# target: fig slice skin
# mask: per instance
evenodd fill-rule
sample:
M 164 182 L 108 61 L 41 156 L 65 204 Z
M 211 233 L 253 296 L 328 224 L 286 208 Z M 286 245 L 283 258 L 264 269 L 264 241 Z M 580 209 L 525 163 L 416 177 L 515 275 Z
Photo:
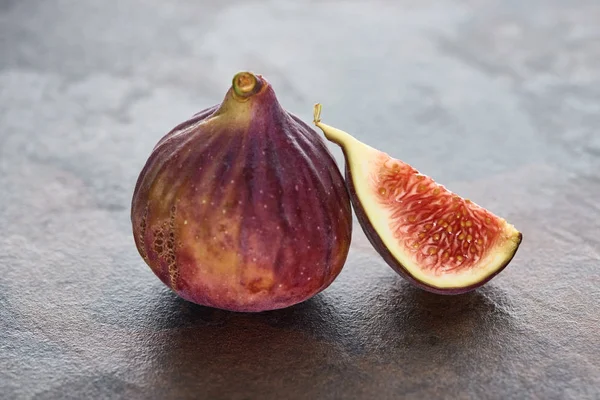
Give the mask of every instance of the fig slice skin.
M 370 243 L 392 269 L 414 285 L 433 293 L 449 295 L 465 293 L 475 289 L 488 282 L 505 268 L 514 257 L 522 241 L 522 234 L 511 224 L 475 203 L 452 192 L 407 164 L 358 140 L 346 132 L 322 123 L 320 119 L 322 105 L 316 104 L 314 108 L 314 124 L 322 130 L 328 140 L 340 146 L 345 158 L 345 174 L 352 204 L 358 220 Z
M 329 286 L 341 271 L 349 250 L 352 228 L 351 205 L 343 177 L 322 136 L 281 106 L 271 85 L 263 76 L 244 71 L 236 74 L 222 102 L 199 112 L 170 131 L 157 142 L 139 175 L 134 191 L 131 206 L 132 230 L 138 252 L 158 278 L 182 298 L 201 305 L 238 312 L 257 312 L 288 307 L 309 299 Z

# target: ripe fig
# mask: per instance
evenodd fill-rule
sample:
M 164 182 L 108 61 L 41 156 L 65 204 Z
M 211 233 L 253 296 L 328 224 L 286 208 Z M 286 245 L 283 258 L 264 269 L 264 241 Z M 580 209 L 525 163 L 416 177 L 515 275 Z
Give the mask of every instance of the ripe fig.
M 184 299 L 202 305 L 229 310 L 254 312 L 286 307 L 304 301 L 328 287 L 340 272 L 346 259 L 350 244 L 352 219 L 350 200 L 341 174 L 322 137 L 297 117 L 282 108 L 272 87 L 264 77 L 247 72 L 241 72 L 235 75 L 222 103 L 201 111 L 166 134 L 155 146 L 140 174 L 133 194 L 131 216 L 134 238 L 139 253 L 159 279 Z
M 486 283 L 507 266 L 515 254 L 522 240 L 522 234 L 506 221 L 471 201 L 455 194 L 409 165 L 359 141 L 347 133 L 322 123 L 320 119 L 321 105 L 317 103 L 314 110 L 314 122 L 324 133 L 326 138 L 342 147 L 346 162 L 346 181 L 354 209 L 363 230 L 373 246 L 388 264 L 399 274 L 412 283 L 428 291 L 441 294 L 458 294 L 470 291 Z

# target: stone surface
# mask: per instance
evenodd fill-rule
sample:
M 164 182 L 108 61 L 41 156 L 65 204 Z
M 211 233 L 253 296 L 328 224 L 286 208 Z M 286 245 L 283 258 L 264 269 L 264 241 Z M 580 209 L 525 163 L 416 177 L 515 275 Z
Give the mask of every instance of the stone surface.
M 482 398 L 596 399 L 600 397 L 600 62 L 600 5 L 597 0 L 533 0 L 271 1 L 45 0 L 0 0 L 0 370 L 0 397 L 4 399 L 279 399 L 369 399 Z M 507 269 L 483 289 L 465 295 L 443 298 L 406 285 L 371 249 L 357 224 L 347 266 L 331 287 L 313 299 L 289 309 L 259 314 L 237 314 L 200 307 L 180 300 L 158 281 L 136 252 L 131 234 L 128 209 L 136 177 L 155 143 L 169 129 L 198 110 L 220 101 L 234 73 L 243 68 L 262 73 L 272 82 L 284 107 L 310 121 L 313 102 L 324 103 L 323 120 L 401 158 L 455 191 L 507 218 L 524 233 L 523 245 Z M 331 147 L 341 164 L 341 152 Z

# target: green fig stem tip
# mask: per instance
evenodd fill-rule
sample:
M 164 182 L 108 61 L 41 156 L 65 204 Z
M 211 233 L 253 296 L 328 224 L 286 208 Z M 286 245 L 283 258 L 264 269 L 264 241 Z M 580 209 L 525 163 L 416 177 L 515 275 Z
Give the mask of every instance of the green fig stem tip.
M 343 143 L 353 143 L 358 141 L 349 134 L 341 130 L 328 125 L 321 122 L 321 117 L 322 105 L 319 103 L 315 103 L 313 110 L 313 122 L 316 126 L 322 130 L 324 134 L 327 139 L 342 146 Z
M 233 77 L 232 84 L 233 89 L 236 95 L 244 99 L 249 97 L 255 93 L 258 88 L 258 79 L 253 73 L 249 72 L 239 72 Z
M 320 121 L 322 106 L 320 103 L 316 103 L 314 106 L 313 113 L 313 123 L 318 126 L 318 124 L 322 121 Z

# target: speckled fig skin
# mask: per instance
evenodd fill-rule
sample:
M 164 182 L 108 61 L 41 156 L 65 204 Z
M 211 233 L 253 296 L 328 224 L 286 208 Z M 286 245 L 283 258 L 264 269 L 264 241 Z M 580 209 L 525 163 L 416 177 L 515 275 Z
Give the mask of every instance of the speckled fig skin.
M 323 139 L 305 123 L 281 107 L 271 86 L 262 76 L 244 72 L 236 75 L 222 103 L 202 111 L 173 129 L 158 142 L 141 172 L 133 195 L 131 215 L 135 243 L 140 254 L 156 275 L 182 298 L 201 305 L 236 311 L 260 311 L 282 308 L 304 301 L 328 287 L 339 274 L 346 259 L 351 239 L 352 220 L 349 196 L 341 174 Z

